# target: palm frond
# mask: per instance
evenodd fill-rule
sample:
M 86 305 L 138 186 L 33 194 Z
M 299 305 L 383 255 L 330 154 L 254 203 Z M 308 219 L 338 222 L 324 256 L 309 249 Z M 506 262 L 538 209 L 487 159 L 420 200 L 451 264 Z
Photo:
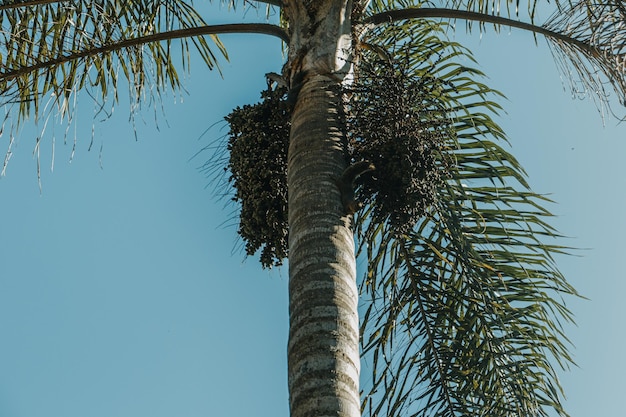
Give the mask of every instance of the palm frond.
M 499 94 L 478 81 L 482 74 L 471 67 L 473 61 L 469 51 L 444 37 L 445 25 L 421 19 L 410 25 L 391 25 L 379 32 L 373 32 L 367 41 L 380 46 L 393 45 L 387 50 L 395 61 L 408 62 L 414 76 L 432 79 L 429 100 L 435 103 L 436 114 L 442 106 L 448 111 L 449 121 L 441 166 L 447 173 L 447 180 L 439 182 L 436 200 L 410 230 L 400 230 L 392 223 L 374 215 L 375 206 L 368 206 L 357 220 L 361 255 L 368 260 L 368 272 L 361 283 L 366 303 L 362 324 L 364 367 L 371 370 L 371 378 L 364 391 L 364 412 L 372 416 L 441 416 L 494 415 L 508 417 L 547 416 L 549 407 L 566 416 L 560 402 L 561 391 L 553 363 L 566 367 L 572 362 L 561 324 L 573 318 L 560 297 L 577 294 L 555 267 L 553 256 L 567 249 L 547 241 L 559 236 L 549 224 L 550 212 L 543 207 L 549 200 L 529 190 L 523 169 L 511 154 L 505 150 L 506 138 L 491 116 L 500 109 L 493 98 Z M 428 112 L 422 112 L 424 120 L 416 120 L 416 130 L 428 125 Z M 392 107 L 396 103 L 376 103 Z M 424 101 L 414 105 L 424 108 Z
M 203 20 L 190 4 L 181 0 L 151 0 L 127 2 L 74 0 L 70 2 L 27 2 L 28 6 L 16 3 L 19 7 L 3 8 L 0 12 L 2 27 L 0 34 L 0 91 L 4 104 L 17 103 L 19 107 L 19 122 L 31 114 L 40 115 L 42 100 L 51 96 L 61 114 L 66 110 L 71 96 L 87 86 L 104 99 L 111 94 L 117 98 L 118 78 L 126 78 L 131 86 L 131 91 L 137 100 L 149 85 L 158 96 L 165 87 L 180 88 L 180 79 L 174 64 L 174 54 L 179 55 L 184 69 L 188 65 L 190 44 L 195 46 L 210 69 L 216 66 L 216 56 L 205 38 L 180 38 L 180 47 L 173 47 L 171 39 L 159 39 L 158 33 L 195 28 L 206 25 Z M 216 35 L 211 35 L 214 46 L 223 56 L 227 53 Z M 134 41 L 142 38 L 148 42 L 143 43 Z M 110 45 L 122 45 L 116 49 Z
M 543 3 L 539 0 L 528 0 L 526 6 L 519 1 L 514 2 L 497 0 L 445 0 L 441 2 L 442 6 L 449 8 L 475 12 L 490 15 L 508 17 L 520 17 L 520 13 L 525 18 L 529 19 L 531 23 L 534 23 L 537 11 L 537 7 Z M 470 23 L 467 28 L 472 28 Z M 554 3 L 560 4 L 559 0 Z M 482 24 L 480 27 L 483 28 Z
M 604 104 L 612 100 L 610 89 L 616 94 L 620 104 L 626 106 L 626 5 L 620 0 L 607 0 L 600 2 L 580 2 L 559 10 L 543 25 L 549 30 L 561 33 L 590 47 L 581 47 L 580 44 L 567 42 L 557 38 L 548 38 L 554 56 L 561 70 L 571 82 L 574 92 L 589 94 Z
M 499 11 L 481 9 L 487 2 L 469 2 L 466 7 L 451 1 L 451 8 L 423 7 L 421 3 L 416 1 L 400 2 L 402 7 L 374 7 L 370 16 L 364 20 L 366 24 L 383 24 L 402 20 L 432 18 L 452 20 L 463 20 L 469 23 L 478 22 L 482 29 L 488 22 L 496 27 L 507 26 L 520 29 L 544 36 L 551 47 L 560 69 L 571 83 L 574 90 L 578 93 L 589 94 L 599 101 L 600 107 L 610 108 L 609 102 L 613 100 L 609 90 L 613 90 L 619 103 L 626 106 L 626 26 L 624 22 L 626 18 L 626 9 L 619 0 L 605 0 L 598 2 L 576 1 L 559 5 L 552 17 L 543 25 L 536 25 L 531 15 L 530 23 L 502 16 Z M 480 6 L 478 11 L 472 9 L 472 3 Z
M 229 8 L 236 8 L 242 6 L 255 8 L 259 7 L 259 3 L 264 4 L 268 7 L 283 7 L 283 2 L 280 0 L 238 0 L 240 1 L 234 0 L 220 0 L 220 3 L 227 4 Z
M 228 60 L 226 50 L 217 35 L 227 33 L 262 33 L 287 41 L 287 34 L 281 27 L 267 23 L 248 23 L 208 25 L 189 0 L 99 1 L 75 0 L 70 1 L 30 0 L 3 3 L 0 8 L 0 105 L 4 105 L 6 111 L 1 130 L 9 123 L 9 142 L 0 176 L 4 174 L 11 156 L 17 130 L 25 120 L 32 118 L 35 122 L 42 121 L 43 127 L 36 141 L 37 173 L 40 178 L 39 151 L 42 137 L 52 117 L 58 125 L 66 125 L 65 136 L 73 120 L 80 91 L 85 91 L 94 101 L 95 115 L 103 114 L 107 117 L 118 102 L 119 88 L 128 89 L 133 122 L 135 112 L 143 102 L 157 103 L 163 92 L 184 90 L 178 71 L 188 71 L 193 47 L 209 69 L 219 69 L 218 62 L 219 55 Z

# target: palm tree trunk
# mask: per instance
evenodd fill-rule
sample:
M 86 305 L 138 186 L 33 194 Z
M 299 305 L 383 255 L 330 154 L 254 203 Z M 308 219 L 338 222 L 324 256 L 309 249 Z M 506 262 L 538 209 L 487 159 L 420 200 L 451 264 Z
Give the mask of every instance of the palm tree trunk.
M 289 200 L 289 263 L 290 327 L 288 351 L 290 403 L 291 417 L 316 417 L 327 416 L 360 417 L 359 384 L 359 328 L 357 306 L 358 298 L 353 234 L 350 225 L 351 218 L 345 214 L 336 180 L 340 177 L 346 165 L 340 112 L 341 100 L 337 82 L 321 74 L 309 78 L 300 92 L 293 116 L 289 151 L 288 174 Z

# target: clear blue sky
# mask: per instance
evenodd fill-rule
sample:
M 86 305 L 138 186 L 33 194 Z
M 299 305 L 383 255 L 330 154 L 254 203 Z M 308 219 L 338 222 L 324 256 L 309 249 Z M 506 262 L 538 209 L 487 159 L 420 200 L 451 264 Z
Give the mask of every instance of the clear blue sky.
M 36 129 L 31 124 L 21 131 L 7 173 L 0 181 L 0 417 L 112 417 L 287 416 L 286 361 L 287 315 L 287 270 L 262 271 L 255 258 L 244 260 L 232 218 L 232 208 L 215 198 L 199 168 L 206 156 L 190 157 L 223 133 L 217 126 L 201 138 L 203 132 L 237 105 L 255 102 L 265 84 L 264 73 L 281 70 L 280 42 L 269 37 L 224 36 L 232 61 L 223 65 L 225 79 L 206 70 L 197 59 L 185 83 L 190 93 L 181 100 L 171 95 L 165 97 L 166 116 L 155 130 L 155 117 L 148 105 L 139 115 L 136 141 L 123 103 L 109 121 L 95 123 L 94 147 L 89 151 L 93 108 L 87 99 L 79 101 L 77 151 L 70 164 L 71 143 L 62 144 L 62 132 L 57 131 L 54 173 L 50 173 L 50 140 L 42 144 L 43 193 L 39 193 L 33 150 Z M 605 127 L 592 101 L 573 99 L 561 81 L 548 48 L 542 40 L 537 48 L 531 35 L 503 30 L 500 34 L 473 35 L 469 41 L 483 70 L 490 76 L 489 84 L 508 95 L 500 122 L 510 136 L 514 154 L 521 160 L 536 191 L 552 194 L 555 225 L 568 237 L 563 243 L 585 249 L 576 256 L 557 259 L 565 275 L 590 301 L 566 300 L 577 316 L 578 327 L 567 327 L 579 367 L 560 375 L 569 397 L 565 404 L 573 417 L 623 415 L 626 366 L 621 357 L 626 340 L 625 309 L 622 297 L 626 292 L 622 260 L 626 247 L 626 178 L 622 172 L 626 129 L 608 117 Z M 9 138 L 0 136 L 0 150 L 5 151 Z M 101 169 L 99 150 L 103 146 Z

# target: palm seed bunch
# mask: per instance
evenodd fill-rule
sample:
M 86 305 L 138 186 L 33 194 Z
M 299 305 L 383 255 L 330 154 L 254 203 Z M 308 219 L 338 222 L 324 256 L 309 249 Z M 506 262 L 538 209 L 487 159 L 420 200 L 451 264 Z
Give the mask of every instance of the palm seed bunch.
M 261 94 L 262 101 L 256 104 L 235 108 L 225 119 L 229 125 L 228 144 L 229 159 L 227 169 L 230 173 L 228 180 L 235 190 L 233 200 L 241 205 L 238 233 L 244 240 L 246 253 L 251 256 L 261 249 L 260 260 L 264 268 L 281 265 L 287 254 L 287 155 L 289 139 L 290 111 L 286 99 L 286 89 L 280 87 L 273 89 L 269 88 Z
M 404 233 L 413 227 L 436 200 L 438 190 L 446 176 L 447 160 L 444 149 L 452 132 L 449 118 L 445 110 L 434 98 L 442 82 L 433 77 L 413 75 L 402 63 L 380 59 L 370 63 L 362 62 L 359 66 L 357 81 L 346 89 L 346 119 L 348 138 L 348 153 L 351 161 L 365 160 L 374 164 L 375 170 L 362 176 L 359 180 L 357 195 L 358 200 L 370 206 L 375 222 L 387 222 L 396 233 Z
M 442 86 L 436 78 L 412 75 L 402 64 L 383 60 L 370 63 L 360 62 L 358 80 L 344 91 L 347 145 L 346 154 L 349 162 L 370 161 L 376 170 L 361 175 L 356 198 L 370 207 L 375 221 L 388 223 L 396 233 L 403 233 L 412 228 L 436 200 L 437 191 L 446 177 L 446 161 L 444 147 L 452 131 L 445 111 L 434 99 L 433 91 Z M 287 88 L 278 87 L 262 91 L 260 103 L 235 108 L 225 119 L 229 125 L 228 142 L 228 181 L 235 191 L 232 199 L 241 205 L 238 233 L 244 241 L 246 253 L 252 255 L 259 251 L 261 264 L 266 268 L 281 265 L 288 253 L 287 184 L 286 178 L 291 106 L 287 101 Z

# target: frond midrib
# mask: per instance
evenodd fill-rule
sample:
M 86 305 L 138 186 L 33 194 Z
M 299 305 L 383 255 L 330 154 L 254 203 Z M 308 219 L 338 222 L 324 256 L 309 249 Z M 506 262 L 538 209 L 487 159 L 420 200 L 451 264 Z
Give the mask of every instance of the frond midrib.
M 569 36 L 553 31 L 541 26 L 500 16 L 477 12 L 464 10 L 443 8 L 421 8 L 413 7 L 402 9 L 390 10 L 373 15 L 364 20 L 364 24 L 379 25 L 404 20 L 426 18 L 440 18 L 453 20 L 458 19 L 483 23 L 489 23 L 511 27 L 532 32 L 538 34 L 573 45 L 585 51 L 593 56 L 601 56 L 601 51 L 594 47 L 586 43 Z
M 61 56 L 56 58 L 6 72 L 0 73 L 0 81 L 6 82 L 24 75 L 31 72 L 60 65 L 69 62 L 89 57 L 146 44 L 168 40 L 207 35 L 244 33 L 252 33 L 265 34 L 277 37 L 286 42 L 288 41 L 288 35 L 283 29 L 276 25 L 260 23 L 241 23 L 239 24 L 230 24 L 203 26 L 191 28 L 179 29 L 123 40 L 113 43 L 94 48 L 84 50 Z

